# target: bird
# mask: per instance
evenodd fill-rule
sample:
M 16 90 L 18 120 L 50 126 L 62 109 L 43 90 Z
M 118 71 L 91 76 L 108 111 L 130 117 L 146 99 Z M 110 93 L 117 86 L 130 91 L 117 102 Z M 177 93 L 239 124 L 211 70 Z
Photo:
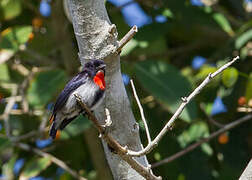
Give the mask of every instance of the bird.
M 49 132 L 49 136 L 53 139 L 55 139 L 58 130 L 62 130 L 71 122 L 77 117 L 81 114 L 85 115 L 84 110 L 79 106 L 74 94 L 78 94 L 81 98 L 81 101 L 87 105 L 91 111 L 94 111 L 102 102 L 104 98 L 105 94 L 105 68 L 106 66 L 103 60 L 90 60 L 89 62 L 85 63 L 83 68 L 81 72 L 80 72 L 69 81 L 64 88 L 57 98 L 53 110 L 52 114 L 50 118 L 51 126 Z

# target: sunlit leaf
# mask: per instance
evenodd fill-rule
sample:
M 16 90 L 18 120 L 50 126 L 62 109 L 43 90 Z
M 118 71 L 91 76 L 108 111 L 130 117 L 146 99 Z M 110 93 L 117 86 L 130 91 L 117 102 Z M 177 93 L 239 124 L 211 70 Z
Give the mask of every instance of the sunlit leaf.
M 17 16 L 21 13 L 22 8 L 20 0 L 1 0 L 0 3 L 0 19 L 9 20 L 16 17 Z
M 195 123 L 190 126 L 188 130 L 183 131 L 183 133 L 179 136 L 178 137 L 178 141 L 180 144 L 180 146 L 184 148 L 185 147 L 189 144 L 196 140 L 198 140 L 200 138 L 208 136 L 208 128 L 206 123 L 201 121 L 196 123 Z
M 42 171 L 48 167 L 51 163 L 51 162 L 50 158 L 37 158 L 39 159 L 34 159 L 29 162 L 28 163 L 24 168 L 25 169 L 21 172 L 20 176 L 20 180 L 27 180 L 31 177 L 33 177 L 37 175 Z
M 252 73 L 251 73 L 248 80 L 246 90 L 246 99 L 248 99 L 248 100 L 252 98 Z
M 181 102 L 181 97 L 188 95 L 191 91 L 191 85 L 189 81 L 173 66 L 169 64 L 159 61 L 144 61 L 135 65 L 135 71 L 138 79 L 146 90 L 148 91 L 162 103 L 167 107 L 170 112 L 174 113 L 180 104 Z M 195 118 L 197 113 L 197 110 L 195 102 L 191 102 L 181 115 L 182 119 L 188 122 Z
M 236 49 L 240 49 L 241 47 L 245 45 L 245 43 L 246 43 L 250 40 L 252 39 L 252 29 L 250 30 L 249 30 L 244 33 L 237 38 L 235 42 L 235 47 Z
M 213 150 L 209 144 L 205 143 L 204 142 L 201 146 L 202 151 L 206 153 L 207 155 L 211 156 L 213 154 Z
M 55 94 L 57 92 L 62 88 L 65 83 L 66 79 L 66 74 L 61 70 L 52 70 L 48 71 L 44 71 L 37 74 L 30 84 L 28 91 L 27 97 L 30 104 L 36 106 L 42 106 L 48 103 L 52 98 Z
M 196 76 L 196 79 L 200 80 L 204 79 L 209 75 L 207 74 L 212 73 L 216 71 L 218 69 L 215 67 L 206 65 L 202 67 L 199 72 Z
M 222 76 L 222 80 L 223 84 L 227 87 L 232 87 L 236 82 L 238 78 L 238 71 L 234 68 L 232 67 L 227 69 L 223 72 Z
M 28 41 L 30 33 L 32 32 L 32 27 L 30 26 L 16 26 L 18 27 L 8 28 L 1 32 L 0 45 L 0 49 L 6 49 L 16 51 L 18 50 L 20 45 L 25 43 Z
M 215 13 L 213 16 L 215 20 L 225 32 L 226 32 L 231 36 L 235 35 L 234 34 L 234 32 L 231 27 L 228 21 L 224 15 L 219 13 Z
M 0 80 L 8 81 L 10 78 L 7 64 L 3 64 L 5 63 L 1 64 L 0 65 Z
M 2 172 L 5 178 L 8 179 L 14 179 L 14 174 L 13 170 L 15 162 L 16 162 L 17 157 L 18 156 L 14 155 L 8 160 L 9 161 L 5 163 L 2 167 Z M 1 149 L 0 151 L 2 152 Z

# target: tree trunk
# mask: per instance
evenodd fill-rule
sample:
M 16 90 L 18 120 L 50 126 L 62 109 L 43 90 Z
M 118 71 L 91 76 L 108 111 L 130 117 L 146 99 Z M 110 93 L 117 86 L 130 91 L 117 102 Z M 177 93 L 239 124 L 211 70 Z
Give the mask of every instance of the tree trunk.
M 79 57 L 82 65 L 87 61 L 93 59 L 103 59 L 106 64 L 106 98 L 103 107 L 95 113 L 100 122 L 104 123 L 105 118 L 104 107 L 108 108 L 110 112 L 112 123 L 111 127 L 109 128 L 109 132 L 122 146 L 126 145 L 133 150 L 140 150 L 142 147 L 140 139 L 138 125 L 134 118 L 126 92 L 121 75 L 120 64 L 120 55 L 113 55 L 118 46 L 117 35 L 116 30 L 109 20 L 105 7 L 104 0 L 68 0 L 68 4 L 72 18 L 75 35 L 79 46 Z M 104 142 L 103 142 L 105 153 L 114 178 L 115 179 L 144 179 L 142 177 L 117 155 L 110 150 Z M 146 167 L 148 162 L 145 156 L 135 159 Z

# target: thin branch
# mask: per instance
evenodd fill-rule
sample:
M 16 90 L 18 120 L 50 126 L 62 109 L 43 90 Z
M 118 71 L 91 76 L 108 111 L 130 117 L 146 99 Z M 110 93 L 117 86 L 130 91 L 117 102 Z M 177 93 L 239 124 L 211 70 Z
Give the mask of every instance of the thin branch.
M 143 120 L 146 132 L 146 135 L 148 140 L 148 144 L 151 143 L 151 139 L 150 135 L 149 130 L 146 119 L 145 118 L 144 112 L 139 99 L 137 94 L 136 91 L 134 84 L 132 79 L 130 80 L 134 96 L 138 105 L 140 112 L 142 120 Z
M 161 177 L 157 177 L 153 174 L 152 174 L 150 169 L 149 167 L 145 167 L 135 160 L 130 156 L 127 153 L 127 147 L 123 147 L 111 136 L 107 133 L 106 134 L 106 130 L 105 126 L 99 124 L 99 122 L 92 112 L 90 110 L 82 101 L 82 99 L 80 95 L 76 94 L 74 94 L 77 101 L 81 107 L 87 114 L 88 118 L 92 121 L 99 132 L 101 137 L 105 140 L 110 148 L 113 149 L 116 154 L 117 154 L 125 161 L 135 170 L 144 177 L 149 180 L 159 180 L 163 179 Z
M 39 132 L 35 130 L 31 131 L 27 133 L 19 136 L 12 136 L 11 139 L 12 142 L 18 142 L 29 138 L 38 136 Z
M 239 112 L 247 112 L 248 113 L 252 112 L 252 108 L 250 107 L 238 107 L 237 110 Z
M 126 35 L 120 40 L 119 45 L 116 51 L 117 53 L 118 54 L 119 54 L 126 43 L 132 39 L 134 35 L 138 32 L 138 29 L 136 25 L 134 25 Z
M 17 86 L 15 85 L 11 86 L 12 88 L 12 92 L 11 96 L 13 97 L 10 97 L 8 102 L 6 106 L 3 114 L 1 118 L 5 119 L 4 120 L 5 129 L 6 133 L 6 135 L 9 139 L 11 136 L 11 128 L 9 122 L 9 115 L 16 101 L 17 90 Z
M 51 161 L 66 171 L 70 174 L 75 178 L 81 180 L 87 180 L 87 179 L 79 175 L 76 171 L 72 169 L 61 160 L 50 154 L 42 151 L 36 148 L 34 148 L 28 145 L 29 144 L 19 143 L 14 144 L 21 149 L 25 150 L 26 151 L 31 151 L 38 155 L 46 158 L 50 158 Z
M 196 95 L 200 93 L 203 88 L 216 76 L 231 65 L 237 60 L 239 59 L 239 56 L 238 56 L 234 58 L 229 62 L 222 66 L 212 74 L 210 73 L 200 85 L 187 97 L 183 97 L 182 100 L 182 102 L 178 109 L 176 111 L 171 118 L 160 132 L 152 142 L 148 144 L 145 148 L 140 151 L 136 151 L 128 150 L 128 154 L 132 156 L 138 156 L 138 157 L 146 154 L 150 152 L 159 142 L 166 133 L 172 126 L 176 119 L 179 117 L 183 110 L 186 106 Z
M 46 132 L 47 132 L 49 131 L 49 127 L 45 127 L 47 128 L 37 130 L 33 130 L 25 134 L 18 136 L 13 136 L 11 137 L 11 141 L 15 143 L 16 141 L 16 143 L 29 138 L 36 138 L 42 135 L 41 134 L 41 133 Z
M 204 138 L 195 143 L 191 145 L 179 152 L 173 155 L 158 162 L 153 164 L 153 165 L 150 167 L 155 168 L 159 166 L 170 162 L 192 151 L 198 147 L 202 144 L 209 141 L 219 135 L 231 129 L 232 129 L 237 126 L 251 119 L 252 119 L 252 114 L 249 114 L 245 116 L 224 126 L 224 127 L 213 133 L 208 137 L 206 138 Z
M 111 126 L 112 122 L 111 119 L 110 112 L 106 107 L 105 110 L 106 117 L 105 122 L 104 128 L 105 126 L 105 128 Z

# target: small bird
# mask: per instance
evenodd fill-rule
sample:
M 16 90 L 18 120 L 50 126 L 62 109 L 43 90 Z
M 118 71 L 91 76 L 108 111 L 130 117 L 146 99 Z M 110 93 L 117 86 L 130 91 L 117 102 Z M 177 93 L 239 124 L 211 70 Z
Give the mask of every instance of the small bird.
M 50 128 L 49 135 L 54 139 L 58 130 L 62 130 L 81 113 L 85 114 L 78 104 L 75 98 L 74 94 L 77 94 L 81 96 L 82 100 L 90 109 L 92 111 L 98 107 L 101 103 L 104 98 L 105 84 L 105 79 L 104 81 L 105 73 L 105 68 L 106 66 L 103 60 L 91 60 L 85 64 L 83 70 L 70 80 L 65 87 L 58 97 L 54 106 L 53 112 L 51 116 L 50 121 L 52 123 Z

